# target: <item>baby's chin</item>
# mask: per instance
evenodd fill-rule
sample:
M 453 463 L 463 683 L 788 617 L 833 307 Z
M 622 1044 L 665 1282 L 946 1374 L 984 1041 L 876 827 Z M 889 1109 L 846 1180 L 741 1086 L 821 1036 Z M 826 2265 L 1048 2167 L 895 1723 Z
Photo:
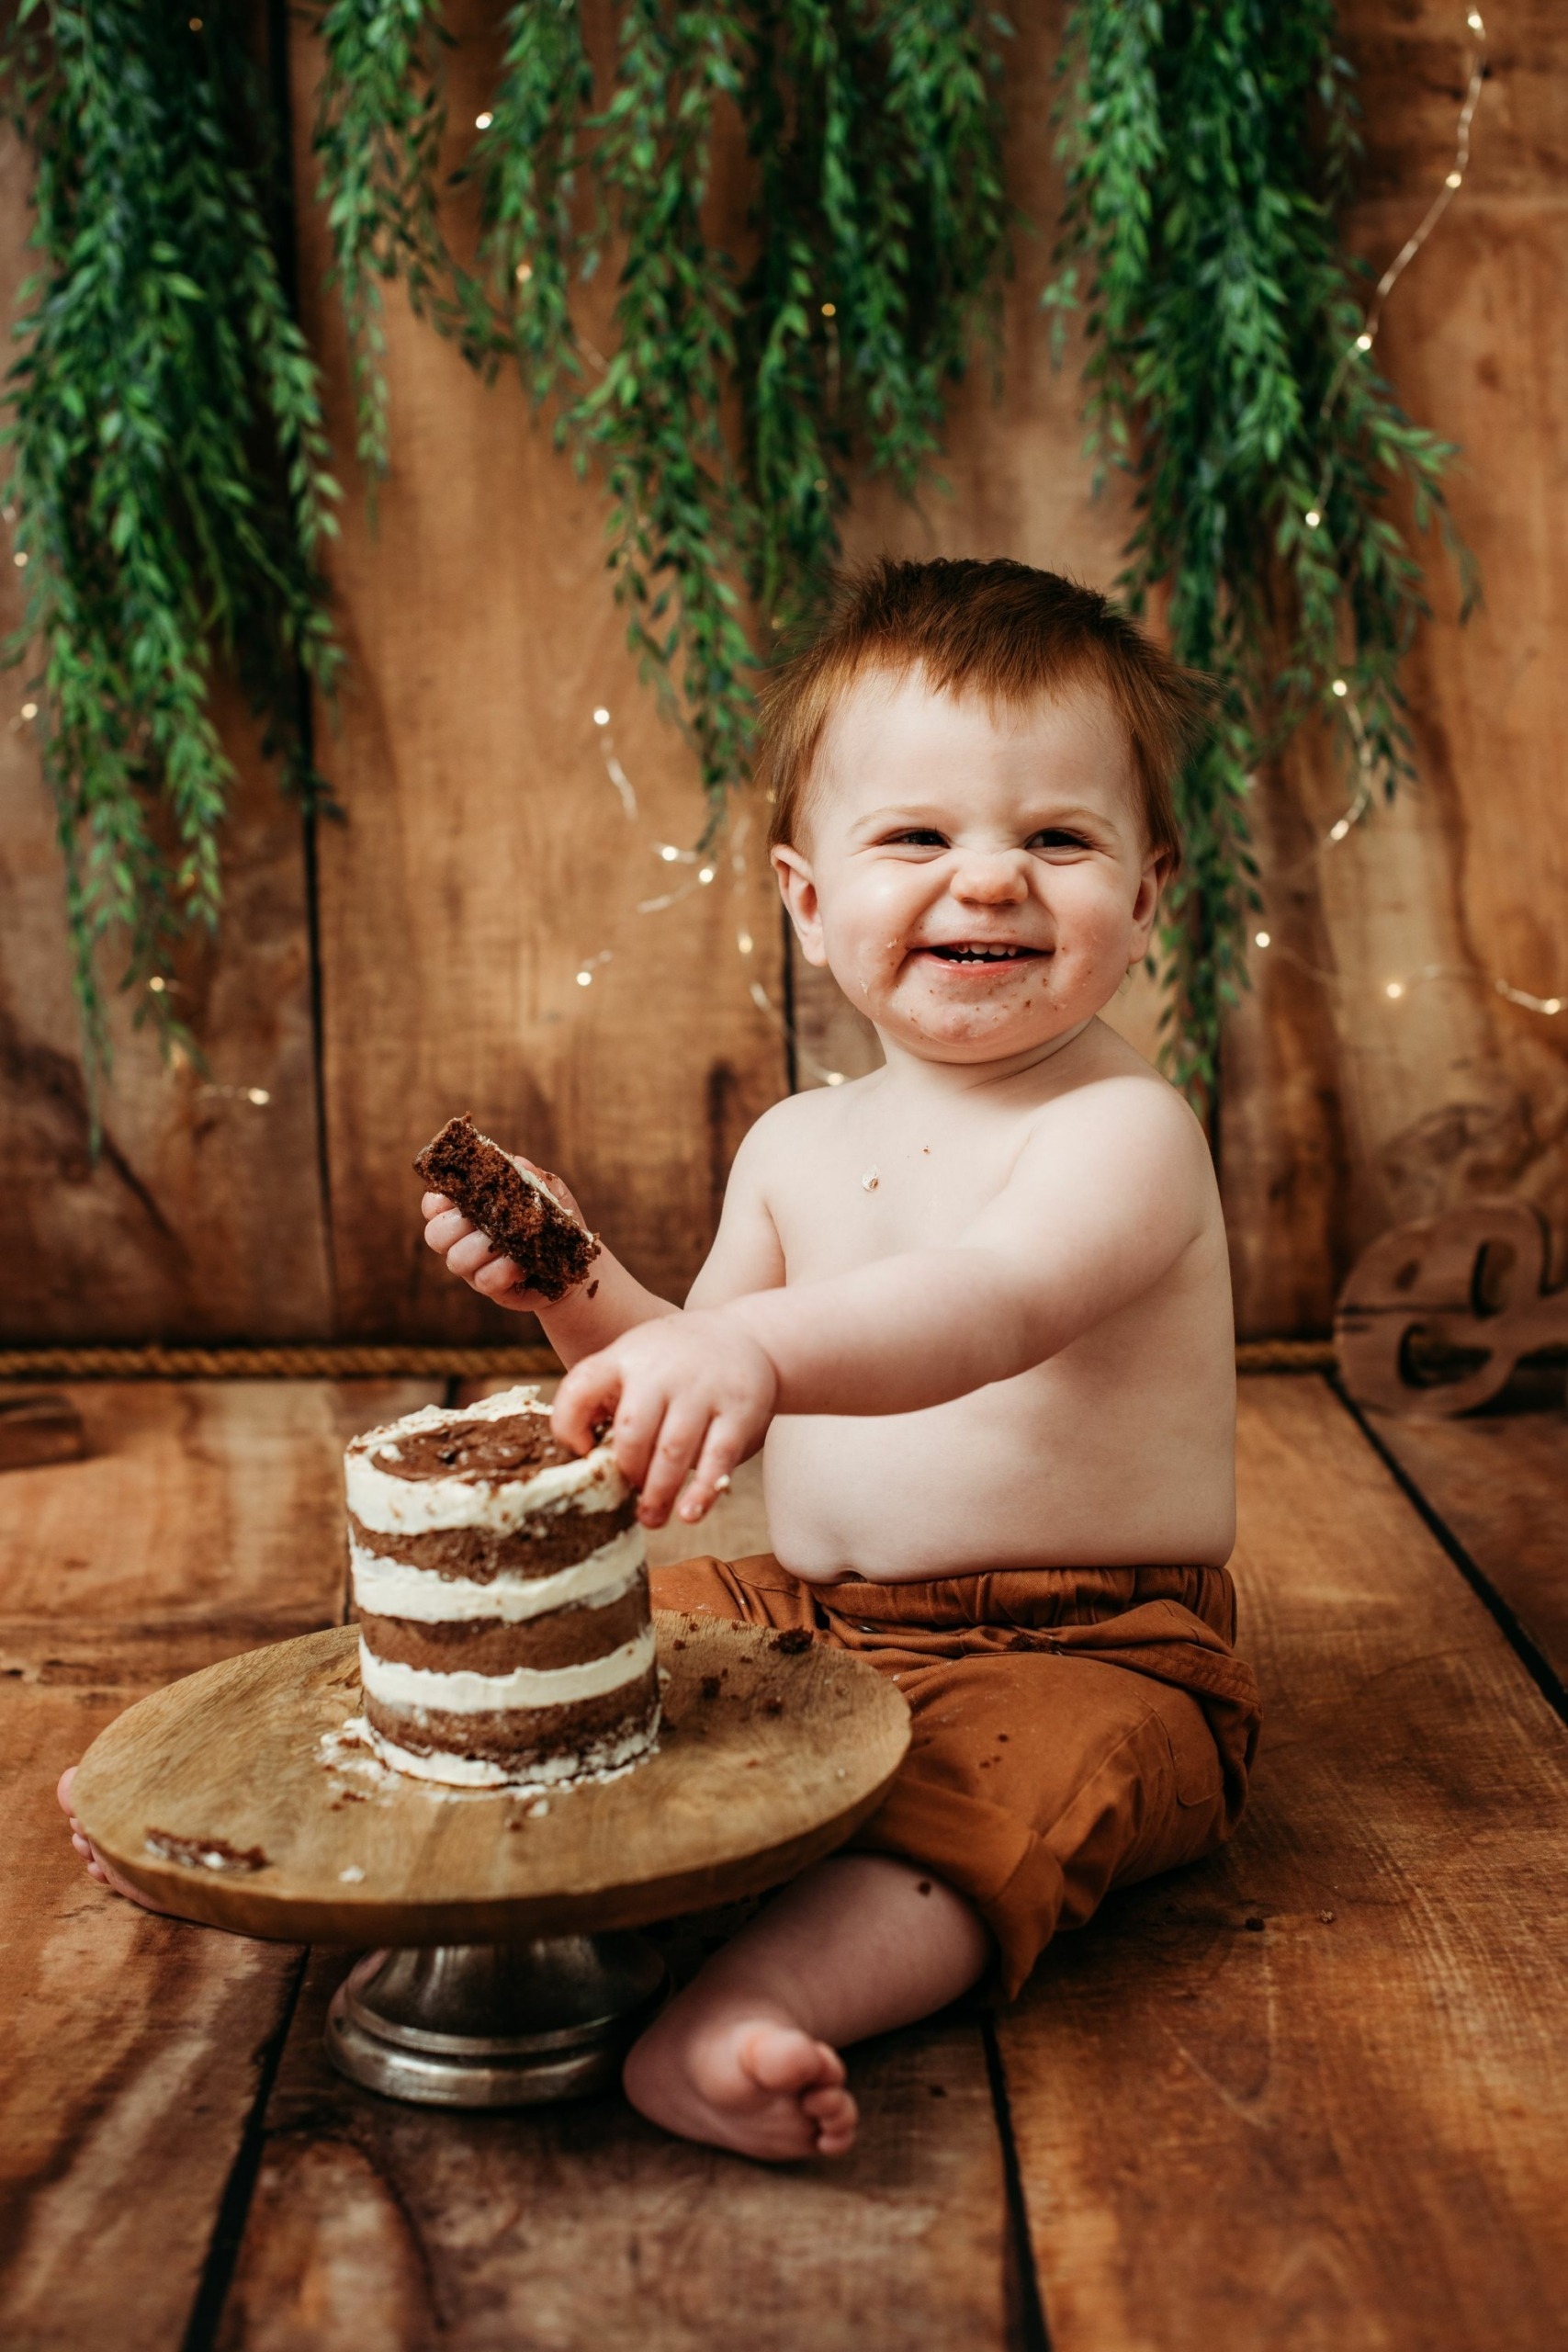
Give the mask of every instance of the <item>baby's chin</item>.
M 1042 1047 L 1077 1024 L 1082 1016 L 1037 999 L 1028 1003 L 1009 1002 L 1005 998 L 972 1005 L 907 1001 L 901 992 L 872 1014 L 878 1027 L 919 1057 L 975 1064 L 1005 1059 Z

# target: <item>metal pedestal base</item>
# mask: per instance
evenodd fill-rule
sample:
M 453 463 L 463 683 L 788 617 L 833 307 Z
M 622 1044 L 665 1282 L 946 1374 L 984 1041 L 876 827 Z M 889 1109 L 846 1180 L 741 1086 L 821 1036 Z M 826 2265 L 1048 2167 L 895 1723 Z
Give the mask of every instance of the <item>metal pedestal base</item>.
M 662 2002 L 668 1988 L 664 1962 L 650 1942 L 633 1933 L 539 1938 L 517 1943 L 378 1951 L 356 1964 L 333 1998 L 325 2033 L 327 2052 L 339 2070 L 377 2093 L 420 2103 L 465 2108 L 495 2108 L 537 2104 L 589 2095 L 615 2084 L 626 2052 Z

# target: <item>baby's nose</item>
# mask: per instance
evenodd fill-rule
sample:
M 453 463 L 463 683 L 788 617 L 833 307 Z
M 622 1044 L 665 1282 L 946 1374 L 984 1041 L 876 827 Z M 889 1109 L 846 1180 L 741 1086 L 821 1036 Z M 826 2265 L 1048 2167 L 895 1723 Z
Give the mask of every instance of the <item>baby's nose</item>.
M 1028 895 L 1027 862 L 1022 853 L 1010 851 L 995 853 L 971 852 L 959 860 L 952 885 L 954 896 L 966 902 L 990 904 L 1017 903 Z

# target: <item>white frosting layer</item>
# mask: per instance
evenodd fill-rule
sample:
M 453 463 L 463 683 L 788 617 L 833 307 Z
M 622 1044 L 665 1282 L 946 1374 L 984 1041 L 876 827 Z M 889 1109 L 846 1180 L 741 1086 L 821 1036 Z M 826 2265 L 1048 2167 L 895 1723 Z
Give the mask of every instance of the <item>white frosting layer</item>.
M 606 1445 L 573 1461 L 543 1468 L 528 1478 L 509 1477 L 495 1483 L 471 1474 L 412 1480 L 378 1467 L 378 1456 L 397 1460 L 399 1440 L 476 1420 L 500 1419 L 528 1413 L 547 1420 L 549 1408 L 538 1401 L 537 1387 L 516 1387 L 471 1406 L 448 1408 L 430 1407 L 356 1437 L 346 1449 L 344 1466 L 348 1509 L 366 1529 L 387 1534 L 417 1534 L 456 1528 L 480 1527 L 496 1533 L 511 1532 L 534 1513 L 568 1510 L 590 1514 L 614 1509 L 623 1501 L 628 1490 Z
M 361 1680 L 367 1694 L 404 1711 L 465 1714 L 568 1704 L 614 1690 L 643 1675 L 655 1661 L 655 1632 L 651 1624 L 631 1641 L 601 1657 L 576 1665 L 548 1669 L 520 1668 L 495 1676 L 467 1670 L 442 1673 L 377 1657 L 360 1636 Z
M 406 1749 L 367 1724 L 364 1734 L 374 1753 L 395 1770 L 423 1780 L 472 1788 L 511 1787 L 529 1792 L 583 1778 L 612 1777 L 654 1749 L 659 1725 L 657 1714 L 653 1723 L 610 1741 L 596 1743 L 583 1752 L 535 1760 L 521 1768 L 511 1768 L 494 1758 L 472 1757 L 441 1750 L 423 1755 Z
M 521 1623 L 567 1604 L 604 1607 L 629 1589 L 642 1570 L 646 1550 L 643 1530 L 634 1523 L 581 1561 L 558 1571 L 533 1578 L 503 1573 L 489 1583 L 446 1576 L 400 1561 L 383 1558 L 351 1543 L 355 1600 L 363 1612 L 424 1623 L 479 1620 Z

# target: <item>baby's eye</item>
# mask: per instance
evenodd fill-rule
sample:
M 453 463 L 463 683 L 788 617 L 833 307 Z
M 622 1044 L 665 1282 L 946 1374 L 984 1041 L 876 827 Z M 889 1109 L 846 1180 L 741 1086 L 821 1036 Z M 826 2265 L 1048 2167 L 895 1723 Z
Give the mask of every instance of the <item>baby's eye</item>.
M 1028 844 L 1031 848 L 1083 850 L 1092 846 L 1083 835 L 1066 829 L 1049 828 L 1042 830 L 1032 836 Z
M 944 848 L 948 845 L 944 837 L 936 829 L 923 828 L 908 828 L 886 837 L 886 845 Z

